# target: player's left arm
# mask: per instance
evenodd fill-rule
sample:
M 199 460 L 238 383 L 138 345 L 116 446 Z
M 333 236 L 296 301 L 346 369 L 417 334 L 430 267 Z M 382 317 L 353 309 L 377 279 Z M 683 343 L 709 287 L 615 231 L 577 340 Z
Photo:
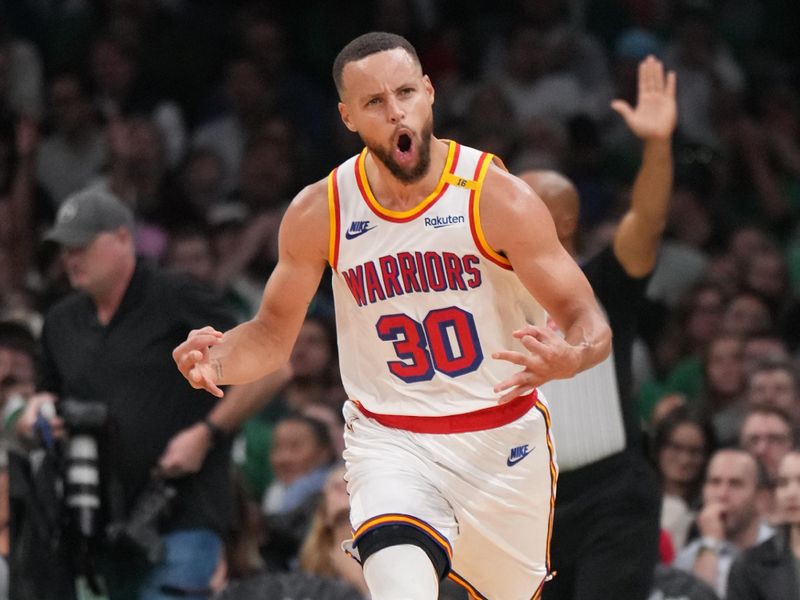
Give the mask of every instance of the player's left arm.
M 512 378 L 496 386 L 498 391 L 513 390 L 506 395 L 513 396 L 516 388 L 539 385 L 549 380 L 567 378 L 598 363 L 609 354 L 611 347 L 611 331 L 585 275 L 559 242 L 549 211 L 532 189 L 520 180 L 492 165 L 487 173 L 480 203 L 480 215 L 483 232 L 488 244 L 510 261 L 516 274 L 527 289 L 549 314 L 565 334 L 563 339 L 549 328 L 522 324 L 516 334 L 530 354 L 507 351 L 496 352 L 494 357 L 512 362 L 524 368 Z

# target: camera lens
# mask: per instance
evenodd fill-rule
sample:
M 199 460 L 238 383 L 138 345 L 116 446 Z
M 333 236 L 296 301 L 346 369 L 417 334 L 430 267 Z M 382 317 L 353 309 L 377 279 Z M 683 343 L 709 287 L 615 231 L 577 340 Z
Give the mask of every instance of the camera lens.
M 72 509 L 79 533 L 86 537 L 92 537 L 97 533 L 98 517 L 100 506 L 100 480 L 98 466 L 98 450 L 97 441 L 91 436 L 83 434 L 72 435 L 68 443 L 65 498 L 67 506 Z

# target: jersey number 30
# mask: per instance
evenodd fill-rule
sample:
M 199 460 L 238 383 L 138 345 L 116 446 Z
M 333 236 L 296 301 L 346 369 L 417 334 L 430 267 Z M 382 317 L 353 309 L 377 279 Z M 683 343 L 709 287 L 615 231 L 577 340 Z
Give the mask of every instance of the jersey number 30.
M 431 380 L 437 371 L 453 378 L 475 371 L 484 359 L 472 314 L 457 307 L 450 307 L 430 311 L 421 323 L 403 313 L 382 316 L 376 324 L 378 336 L 383 340 L 393 342 L 395 353 L 400 360 L 387 362 L 390 372 L 407 383 L 411 383 Z

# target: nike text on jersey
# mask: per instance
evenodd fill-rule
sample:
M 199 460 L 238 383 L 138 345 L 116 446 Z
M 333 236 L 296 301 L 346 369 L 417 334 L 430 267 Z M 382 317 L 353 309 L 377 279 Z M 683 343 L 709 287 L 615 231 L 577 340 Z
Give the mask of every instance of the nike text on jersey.
M 349 228 L 345 234 L 346 239 L 351 240 L 364 234 L 376 228 L 377 224 L 370 227 L 370 221 L 352 221 Z
M 527 444 L 524 445 L 516 446 L 511 449 L 510 454 L 507 460 L 507 466 L 511 467 L 515 465 L 525 458 L 534 448 L 529 448 Z

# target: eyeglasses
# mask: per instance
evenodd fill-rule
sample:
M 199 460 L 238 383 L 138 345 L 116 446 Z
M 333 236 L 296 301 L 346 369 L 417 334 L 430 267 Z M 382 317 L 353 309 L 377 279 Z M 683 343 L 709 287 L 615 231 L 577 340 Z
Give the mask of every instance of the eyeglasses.
M 751 448 L 763 442 L 771 446 L 786 445 L 791 442 L 790 435 L 786 433 L 770 433 L 768 434 L 757 434 L 749 435 L 743 438 L 742 445 L 746 448 Z
M 705 454 L 705 448 L 701 446 L 694 446 L 682 444 L 670 441 L 665 443 L 664 449 L 668 450 L 674 453 L 682 453 L 687 455 L 691 458 L 702 458 Z

